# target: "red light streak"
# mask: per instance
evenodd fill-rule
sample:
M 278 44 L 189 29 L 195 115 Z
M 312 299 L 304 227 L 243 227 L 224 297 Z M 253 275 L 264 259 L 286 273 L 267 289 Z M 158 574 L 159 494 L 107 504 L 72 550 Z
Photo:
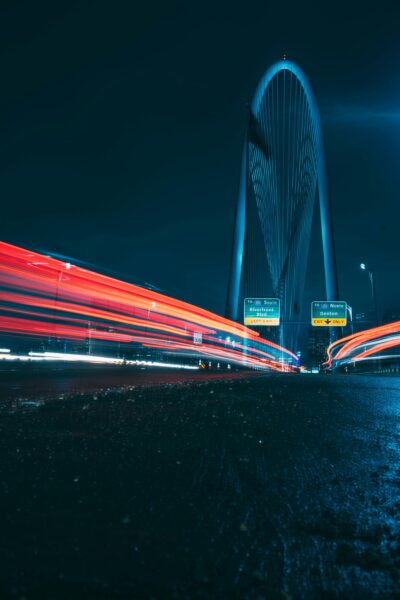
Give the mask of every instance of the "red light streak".
M 0 242 L 0 332 L 37 337 L 64 338 L 70 340 L 88 340 L 89 331 L 91 339 L 137 344 L 148 347 L 216 357 L 226 360 L 282 370 L 291 369 L 276 360 L 279 356 L 286 360 L 298 360 L 293 353 L 272 342 L 261 338 L 257 332 L 201 308 L 159 293 L 20 248 Z M 202 344 L 193 344 L 193 333 L 202 334 Z M 234 338 L 234 344 L 225 339 L 227 335 Z
M 374 355 L 387 348 L 400 345 L 400 321 L 369 329 L 342 338 L 332 343 L 327 349 L 328 361 L 325 363 L 327 367 L 331 368 L 334 360 L 336 362 L 345 360 L 352 361 L 360 360 L 365 357 Z

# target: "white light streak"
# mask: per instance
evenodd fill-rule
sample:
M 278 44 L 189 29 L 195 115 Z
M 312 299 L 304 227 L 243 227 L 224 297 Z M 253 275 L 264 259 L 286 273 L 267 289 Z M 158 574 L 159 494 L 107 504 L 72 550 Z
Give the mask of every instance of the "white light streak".
M 144 360 L 127 360 L 119 358 L 100 356 L 51 352 L 29 352 L 28 355 L 17 355 L 13 354 L 9 353 L 0 354 L 0 360 L 8 360 L 28 362 L 41 361 L 80 362 L 92 364 L 141 366 L 157 368 L 167 368 L 191 370 L 197 370 L 200 368 L 196 365 L 192 365 L 176 363 L 168 363 Z

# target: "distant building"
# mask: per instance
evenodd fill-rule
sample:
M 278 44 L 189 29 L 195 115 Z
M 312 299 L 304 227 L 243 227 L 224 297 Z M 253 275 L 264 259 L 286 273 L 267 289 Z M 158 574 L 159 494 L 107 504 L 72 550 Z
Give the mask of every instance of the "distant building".
M 375 326 L 375 316 L 372 310 L 361 312 L 355 313 L 353 320 L 354 332 L 360 331 L 362 330 L 371 328 Z
M 384 324 L 391 323 L 396 321 L 400 321 L 400 308 L 394 308 L 385 310 L 383 315 L 383 319 L 382 323 Z
M 307 359 L 308 366 L 312 368 L 321 368 L 321 366 L 327 359 L 326 350 L 329 344 L 329 327 L 314 327 L 310 329 L 308 338 Z

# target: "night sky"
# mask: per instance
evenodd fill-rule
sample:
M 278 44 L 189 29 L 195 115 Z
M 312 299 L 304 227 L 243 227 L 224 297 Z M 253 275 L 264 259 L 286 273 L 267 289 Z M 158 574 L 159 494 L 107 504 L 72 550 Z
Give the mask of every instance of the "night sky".
M 0 11 L 0 66 L 1 70 L 0 137 L 1 240 L 22 246 L 72 257 L 131 281 L 149 282 L 169 294 L 221 313 L 224 309 L 234 216 L 247 111 L 246 107 L 264 70 L 285 52 L 309 75 L 323 118 L 341 294 L 357 312 L 370 308 L 369 281 L 359 269 L 360 260 L 375 267 L 379 310 L 400 306 L 400 249 L 398 238 L 400 215 L 400 7 L 395 3 L 374 3 L 371 9 L 365 3 L 241 2 L 72 2 L 3 2 Z M 304 310 L 308 316 L 310 300 L 324 297 L 321 247 L 317 229 L 314 225 Z

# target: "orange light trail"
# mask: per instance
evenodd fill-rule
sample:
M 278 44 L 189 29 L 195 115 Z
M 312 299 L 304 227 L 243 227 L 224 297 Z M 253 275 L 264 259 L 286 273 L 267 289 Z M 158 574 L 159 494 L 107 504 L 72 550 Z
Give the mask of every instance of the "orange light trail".
M 258 367 L 280 370 L 292 370 L 289 363 L 296 364 L 297 358 L 294 353 L 272 342 L 262 338 L 257 332 L 204 309 L 139 286 L 125 282 L 34 252 L 5 243 L 0 241 L 0 334 L 82 341 L 95 340 L 124 343 L 129 350 L 139 347 L 158 349 L 171 352 L 210 357 Z M 201 341 L 195 344 L 194 335 L 201 336 Z
M 391 323 L 365 330 L 345 337 L 335 341 L 328 347 L 327 351 L 328 359 L 325 364 L 328 368 L 332 367 L 334 363 L 339 364 L 339 362 L 349 362 L 361 360 L 366 357 L 376 356 L 379 359 L 379 352 L 391 347 L 400 346 L 400 321 Z

